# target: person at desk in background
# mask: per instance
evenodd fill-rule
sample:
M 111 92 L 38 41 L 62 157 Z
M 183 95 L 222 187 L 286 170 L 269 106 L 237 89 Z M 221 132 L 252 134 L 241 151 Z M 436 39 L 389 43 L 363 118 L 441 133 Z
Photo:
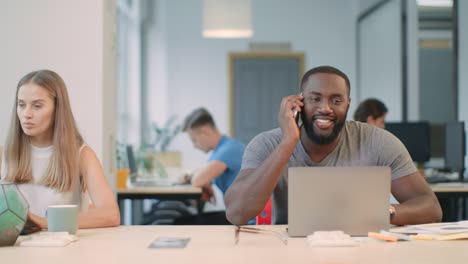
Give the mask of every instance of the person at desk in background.
M 377 99 L 373 98 L 369 98 L 361 102 L 356 110 L 354 114 L 354 120 L 362 122 L 371 124 L 383 129 L 385 128 L 385 118 L 388 110 L 384 103 Z
M 18 82 L 10 127 L 4 149 L 4 154 L 2 158 L 0 180 L 17 183 L 19 188 L 25 197 L 29 204 L 28 220 L 38 225 L 43 229 L 47 228 L 46 210 L 49 205 L 66 204 L 74 204 L 80 207 L 79 222 L 79 228 L 88 228 L 118 226 L 120 222 L 120 213 L 114 196 L 105 179 L 101 165 L 93 150 L 86 145 L 75 124 L 65 83 L 57 73 L 49 70 L 39 70 L 27 74 Z M 90 198 L 94 205 L 88 209 Z
M 389 132 L 371 125 L 353 121 L 345 121 L 350 103 L 350 83 L 348 77 L 338 69 L 328 66 L 321 66 L 310 70 L 304 74 L 301 83 L 302 95 L 291 95 L 283 98 L 278 116 L 279 128 L 258 134 L 245 149 L 241 171 L 225 195 L 226 210 L 228 220 L 235 225 L 242 225 L 261 211 L 273 192 L 273 212 L 272 223 L 277 224 L 287 224 L 287 215 L 288 167 L 315 166 L 390 166 L 392 174 L 391 192 L 401 204 L 394 204 L 390 211 L 391 224 L 399 225 L 427 223 L 441 221 L 442 212 L 438 200 L 428 185 L 420 175 L 403 144 Z M 299 111 L 303 124 L 296 122 L 293 110 Z
M 354 120 L 357 121 L 370 124 L 380 128 L 385 129 L 385 119 L 388 112 L 388 108 L 386 107 L 384 103 L 377 99 L 373 98 L 369 98 L 361 102 L 356 110 L 354 114 Z M 419 173 L 424 179 L 428 179 L 427 178 L 424 168 L 418 168 Z M 393 196 L 391 196 L 391 200 L 394 204 L 396 202 Z
M 203 194 L 202 198 L 205 200 L 210 200 L 214 194 L 212 183 L 216 185 L 224 195 L 239 172 L 241 166 L 243 153 L 246 145 L 237 140 L 224 135 L 218 130 L 210 113 L 204 108 L 199 108 L 192 111 L 184 120 L 183 131 L 188 134 L 195 148 L 207 153 L 211 151 L 207 164 L 193 173 L 186 176 L 186 180 L 190 182 L 193 186 L 202 188 Z M 203 213 L 202 219 L 197 219 L 197 224 L 231 224 L 227 221 L 225 211 L 220 212 Z
M 243 153 L 246 145 L 237 140 L 224 135 L 218 130 L 210 113 L 204 108 L 199 108 L 192 111 L 186 118 L 184 122 L 183 129 L 189 136 L 195 148 L 207 153 L 212 151 L 207 164 L 193 173 L 187 176 L 192 185 L 196 187 L 202 187 L 205 193 L 205 198 L 209 199 L 214 194 L 211 185 L 212 182 L 219 188 L 224 195 L 227 190 L 239 172 L 241 166 Z

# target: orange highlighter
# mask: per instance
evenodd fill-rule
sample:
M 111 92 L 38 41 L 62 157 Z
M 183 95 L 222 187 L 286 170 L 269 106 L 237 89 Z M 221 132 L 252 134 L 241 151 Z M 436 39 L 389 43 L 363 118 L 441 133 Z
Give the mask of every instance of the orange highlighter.
M 384 234 L 372 232 L 368 232 L 368 237 L 371 237 L 380 240 L 390 242 L 397 242 L 398 240 L 398 238 L 396 237 Z

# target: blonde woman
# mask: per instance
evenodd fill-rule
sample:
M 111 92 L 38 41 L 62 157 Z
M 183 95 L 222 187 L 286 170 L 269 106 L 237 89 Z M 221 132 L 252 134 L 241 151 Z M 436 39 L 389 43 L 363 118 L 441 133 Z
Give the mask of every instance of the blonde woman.
M 2 181 L 16 182 L 30 205 L 28 217 L 42 228 L 47 228 L 46 210 L 49 205 L 60 204 L 75 204 L 80 205 L 79 228 L 89 228 L 115 226 L 120 225 L 120 213 L 113 194 L 105 179 L 101 165 L 94 151 L 84 143 L 83 139 L 78 130 L 72 113 L 65 83 L 59 75 L 49 70 L 39 70 L 25 75 L 18 83 L 10 127 L 4 150 L 0 176 Z M 91 199 L 93 206 L 88 206 Z

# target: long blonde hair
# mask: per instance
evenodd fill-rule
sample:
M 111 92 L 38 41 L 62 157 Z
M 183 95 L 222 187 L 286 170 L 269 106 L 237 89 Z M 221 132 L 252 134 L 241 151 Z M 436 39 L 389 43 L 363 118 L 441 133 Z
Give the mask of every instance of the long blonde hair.
M 17 114 L 18 94 L 20 87 L 29 83 L 33 83 L 45 89 L 53 99 L 54 103 L 53 146 L 54 150 L 45 173 L 41 178 L 38 184 L 44 185 L 62 192 L 70 191 L 79 181 L 82 186 L 83 191 L 85 188 L 84 181 L 81 180 L 80 174 L 79 149 L 83 143 L 83 139 L 76 126 L 72 112 L 66 86 L 62 78 L 55 72 L 48 70 L 39 70 L 27 74 L 18 83 L 16 92 L 15 101 L 12 113 L 11 122 L 5 146 L 5 159 L 7 170 L 6 181 L 21 183 L 29 183 L 32 179 L 31 156 L 31 147 L 30 138 L 23 131 Z

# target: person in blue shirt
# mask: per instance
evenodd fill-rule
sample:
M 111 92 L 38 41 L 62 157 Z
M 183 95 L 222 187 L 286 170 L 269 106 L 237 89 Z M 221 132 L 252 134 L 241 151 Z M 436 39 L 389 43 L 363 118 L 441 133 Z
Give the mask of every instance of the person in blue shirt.
M 183 131 L 189 135 L 194 147 L 206 153 L 211 152 L 207 164 L 186 177 L 187 181 L 190 181 L 193 186 L 202 188 L 203 192 L 203 200 L 210 200 L 213 196 L 212 184 L 216 185 L 224 195 L 240 171 L 245 144 L 235 139 L 222 134 L 217 128 L 213 118 L 209 112 L 204 108 L 197 108 L 190 113 L 185 119 L 183 126 Z M 197 224 L 231 224 L 227 221 L 224 210 L 223 212 L 204 214 L 204 221 Z
M 197 108 L 190 113 L 186 118 L 184 122 L 183 129 L 189 136 L 195 148 L 207 153 L 211 151 L 207 164 L 188 177 L 194 187 L 202 187 L 206 198 L 210 198 L 213 193 L 211 186 L 212 182 L 222 191 L 223 195 L 229 187 L 239 172 L 241 166 L 243 153 L 245 148 L 245 144 L 237 140 L 224 135 L 218 130 L 210 113 L 204 108 Z

